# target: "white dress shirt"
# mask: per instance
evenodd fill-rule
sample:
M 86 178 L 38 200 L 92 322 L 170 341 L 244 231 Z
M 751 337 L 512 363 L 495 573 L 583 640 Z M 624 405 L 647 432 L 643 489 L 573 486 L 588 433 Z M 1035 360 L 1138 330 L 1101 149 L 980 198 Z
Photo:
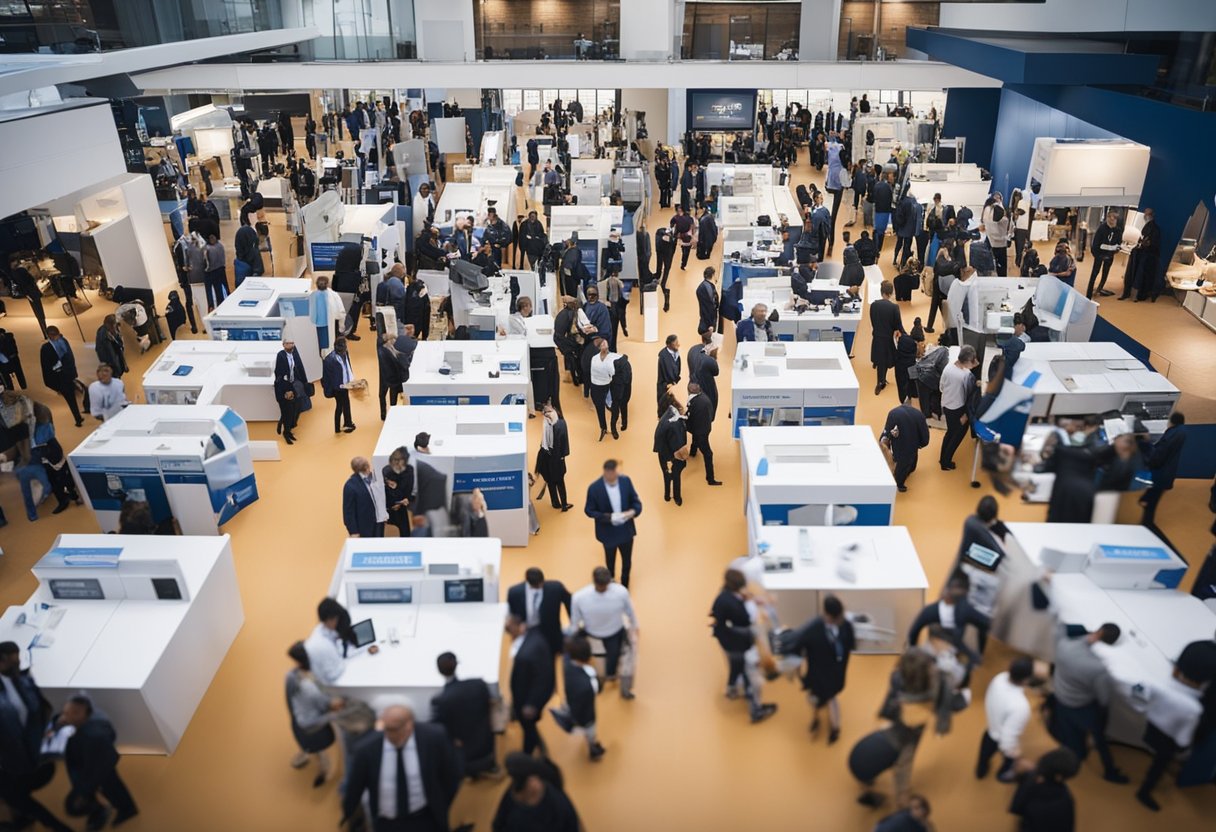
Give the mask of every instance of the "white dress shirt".
M 606 356 L 598 353 L 592 357 L 590 364 L 590 380 L 592 385 L 599 386 L 605 386 L 610 384 L 615 374 L 615 361 L 620 355 L 610 352 Z
M 92 382 L 89 386 L 90 411 L 92 415 L 100 417 L 104 420 L 112 418 L 120 412 L 129 403 L 125 394 L 125 386 L 121 379 L 114 377 L 108 384 L 104 384 L 99 380 Z
M 941 627 L 951 630 L 956 629 L 955 609 L 954 605 L 945 603 L 944 601 L 939 601 L 938 606 L 939 620 Z
M 529 628 L 534 628 L 540 624 L 540 607 L 543 597 L 543 586 L 539 588 L 534 588 L 527 584 L 525 588 L 526 600 L 526 623 Z
M 350 362 L 349 355 L 345 356 L 339 355 L 338 359 L 341 366 L 343 375 L 342 380 L 343 385 L 350 384 L 353 380 L 353 370 Z
M 323 684 L 333 684 L 342 674 L 344 667 L 344 652 L 342 643 L 336 631 L 328 629 L 323 623 L 318 623 L 304 644 L 314 676 Z
M 626 618 L 631 627 L 636 629 L 638 624 L 629 592 L 624 586 L 618 583 L 610 583 L 604 592 L 599 592 L 593 584 L 585 587 L 574 593 L 572 600 L 569 632 L 576 632 L 581 626 L 590 635 L 597 638 L 605 638 L 614 635 L 622 629 Z
M 1000 750 L 1005 757 L 1016 760 L 1020 755 L 1020 738 L 1030 718 L 1031 712 L 1030 705 L 1022 687 L 1014 684 L 1010 680 L 1008 672 L 1001 672 L 990 683 L 985 696 L 985 707 L 988 734 L 998 745 Z
M 522 314 L 516 313 L 509 316 L 507 320 L 506 332 L 508 337 L 527 337 L 527 332 L 526 319 Z
M 388 515 L 384 483 L 374 468 L 370 474 L 360 476 L 368 490 L 374 506 L 376 523 L 385 523 L 388 519 Z
M 619 480 L 614 483 L 603 482 L 614 514 L 620 514 L 622 511 L 622 502 L 620 485 Z
M 379 784 L 378 803 L 378 813 L 381 818 L 397 819 L 397 748 L 385 738 L 383 746 Z M 417 748 L 416 736 L 412 734 L 403 749 L 403 757 L 408 795 L 408 806 L 411 814 L 418 812 L 427 805 Z
M 1190 746 L 1193 740 L 1195 730 L 1203 714 L 1203 707 L 1201 702 L 1203 691 L 1186 685 L 1171 677 L 1162 685 L 1155 685 L 1147 709 L 1146 716 L 1149 722 L 1173 739 L 1182 748 Z

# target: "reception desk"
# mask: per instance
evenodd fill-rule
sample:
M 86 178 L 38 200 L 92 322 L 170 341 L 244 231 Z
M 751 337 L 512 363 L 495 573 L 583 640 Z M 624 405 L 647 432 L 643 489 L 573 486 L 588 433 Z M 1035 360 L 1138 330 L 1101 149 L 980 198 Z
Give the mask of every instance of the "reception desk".
M 745 342 L 737 345 L 731 392 L 734 436 L 744 427 L 803 425 L 848 425 L 853 423 L 858 399 L 858 382 L 842 342 L 785 342 L 771 343 Z
M 471 405 L 531 403 L 530 371 L 528 345 L 524 339 L 499 341 L 436 341 L 420 342 L 415 350 L 409 380 L 402 386 L 407 405 Z
M 262 341 L 172 341 L 144 375 L 143 386 L 148 404 L 176 404 L 227 405 L 247 421 L 278 421 L 280 413 L 274 392 L 274 365 L 281 343 Z

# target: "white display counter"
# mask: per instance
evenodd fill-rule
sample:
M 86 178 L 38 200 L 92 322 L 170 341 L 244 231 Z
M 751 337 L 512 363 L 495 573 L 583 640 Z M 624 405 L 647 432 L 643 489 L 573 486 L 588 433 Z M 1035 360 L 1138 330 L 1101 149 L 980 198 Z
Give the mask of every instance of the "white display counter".
M 896 492 L 894 478 L 869 426 L 821 426 L 817 427 L 745 427 L 740 430 L 742 471 L 746 498 L 745 510 L 749 529 L 749 547 L 753 552 L 763 525 L 827 526 L 832 525 L 885 526 L 891 523 Z
M 924 605 L 928 582 L 907 528 L 891 526 L 843 527 L 765 526 L 758 531 L 757 547 L 768 564 L 782 567 L 765 573 L 764 586 L 773 596 L 782 623 L 795 627 L 821 613 L 823 597 L 830 594 L 839 597 L 850 616 L 863 616 L 866 622 L 856 621 L 859 653 L 901 653 L 913 620 Z M 799 548 L 804 532 L 810 545 L 809 560 Z
M 371 619 L 380 651 L 374 655 L 363 650 L 347 656 L 341 676 L 331 687 L 338 695 L 364 700 L 376 711 L 394 696 L 406 695 L 421 707 L 440 691 L 445 681 L 436 668 L 436 656 L 449 650 L 458 656 L 461 677 L 482 679 L 494 689 L 498 684 L 506 605 L 499 602 L 499 576 L 501 572 L 501 543 L 493 538 L 473 539 L 386 538 L 378 539 L 350 539 L 344 544 L 328 593 L 348 608 L 353 623 Z
M 505 339 L 501 341 L 438 341 L 420 342 L 415 350 L 409 380 L 403 384 L 405 403 L 413 405 L 490 405 L 527 403 L 532 408 L 528 344 L 524 339 Z M 441 367 L 447 365 L 451 373 L 441 373 Z
M 479 241 L 484 230 L 490 202 L 494 204 L 498 216 L 509 228 L 516 218 L 514 179 L 510 185 L 493 182 L 472 183 L 450 182 L 446 183 L 436 206 L 433 223 L 439 230 L 441 239 L 446 241 L 455 231 L 455 221 L 459 218 L 471 218 L 474 237 Z
M 43 692 L 57 710 L 71 696 L 84 691 L 113 722 L 119 751 L 125 754 L 170 754 L 175 750 L 244 620 L 229 537 L 176 537 L 168 547 L 160 536 L 60 535 L 49 552 L 32 568 L 40 585 L 24 606 L 8 608 L 0 619 L 0 641 L 13 640 L 21 648 L 23 668 L 30 667 Z
M 183 535 L 217 535 L 219 527 L 258 498 L 246 423 L 234 410 L 221 405 L 132 405 L 104 423 L 67 455 L 80 493 L 94 513 L 103 532 L 117 531 L 124 500 L 148 501 L 155 523 L 175 520 Z
M 910 191 L 927 210 L 932 204 L 934 194 L 941 194 L 943 205 L 953 206 L 956 211 L 964 207 L 970 208 L 978 219 L 991 189 L 992 181 L 982 181 L 982 172 L 978 165 L 971 163 L 909 163 L 908 168 L 908 183 Z
M 1139 415 L 1145 406 L 1152 419 L 1166 419 L 1178 401 L 1181 392 L 1168 378 L 1151 370 L 1120 346 L 1112 342 L 1040 342 L 1027 344 L 1014 368 L 1013 381 L 1034 391 L 1031 418 L 1046 418 L 1051 416 L 1100 414 L 1110 410 Z
M 212 339 L 223 341 L 266 341 L 280 343 L 286 337 L 294 341 L 301 355 L 308 380 L 315 381 L 321 378 L 321 359 L 316 327 L 310 316 L 312 284 L 308 279 L 251 277 L 242 282 L 215 310 L 204 318 L 204 324 Z
M 527 474 L 529 468 L 526 429 L 527 411 L 522 405 L 487 405 L 476 407 L 438 406 L 422 407 L 398 406 L 390 408 L 373 455 L 373 464 L 378 471 L 388 464 L 389 456 L 399 447 L 410 449 L 412 466 L 416 460 L 412 442 L 419 432 L 428 432 L 431 437 L 426 463 L 446 476 L 448 506 L 453 492 L 468 492 L 479 487 L 486 499 L 489 534 L 510 546 L 526 546 L 529 541 Z
M 843 342 L 783 342 L 773 343 L 744 342 L 737 345 L 731 384 L 733 423 L 733 435 L 738 438 L 741 427 L 795 425 L 850 425 L 854 422 L 859 386 Z
M 763 303 L 771 309 L 779 309 L 779 320 L 772 324 L 773 332 L 780 341 L 840 341 L 851 355 L 862 314 L 861 299 L 844 305 L 839 316 L 833 313 L 828 298 L 841 295 L 844 289 L 835 281 L 816 278 L 810 285 L 813 299 L 820 300 L 814 293 L 823 293 L 824 305 L 803 308 L 801 312 L 792 309 L 793 296 L 789 277 L 773 278 L 754 278 L 746 283 L 742 296 L 742 310 L 745 315 L 758 303 Z
M 499 329 L 506 329 L 510 311 L 511 292 L 510 288 L 511 278 L 515 279 L 519 288 L 519 298 L 527 297 L 533 301 L 533 314 L 552 315 L 557 311 L 554 296 L 557 277 L 551 274 L 546 276 L 545 284 L 541 286 L 538 272 L 519 270 L 504 270 L 501 275 L 487 276 L 488 292 L 474 294 L 462 286 L 449 284 L 453 310 L 453 319 L 456 326 L 470 326 L 472 339 L 494 340 Z
M 172 341 L 144 375 L 143 387 L 147 403 L 157 405 L 172 404 L 227 405 L 247 421 L 278 421 L 280 413 L 274 392 L 274 365 L 281 345 L 273 342 L 251 341 Z
M 564 206 L 551 206 L 548 226 L 548 238 L 551 244 L 560 248 L 573 234 L 577 233 L 583 261 L 589 273 L 599 280 L 603 274 L 603 267 L 599 260 L 613 230 L 620 231 L 623 250 L 620 276 L 628 288 L 638 279 L 635 235 L 632 224 L 626 229 L 625 207 L 598 204 Z

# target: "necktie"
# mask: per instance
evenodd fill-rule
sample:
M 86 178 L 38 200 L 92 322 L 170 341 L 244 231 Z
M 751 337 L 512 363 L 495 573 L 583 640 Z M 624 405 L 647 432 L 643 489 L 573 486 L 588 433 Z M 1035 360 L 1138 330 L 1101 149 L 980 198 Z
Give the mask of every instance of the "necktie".
M 533 611 L 533 615 L 538 621 L 539 617 L 539 613 L 542 597 L 542 593 L 538 592 L 534 594 Z
M 410 810 L 408 786 L 404 756 L 404 746 L 396 747 L 396 781 L 397 803 L 397 820 L 403 820 L 409 816 Z
M 294 384 L 294 360 L 289 352 L 287 355 L 287 362 L 289 366 L 289 373 L 288 377 L 289 383 Z

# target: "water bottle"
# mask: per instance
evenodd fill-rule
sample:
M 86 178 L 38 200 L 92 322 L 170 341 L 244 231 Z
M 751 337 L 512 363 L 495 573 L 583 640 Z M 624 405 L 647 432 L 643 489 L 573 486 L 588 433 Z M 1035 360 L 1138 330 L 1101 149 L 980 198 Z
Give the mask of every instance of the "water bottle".
M 808 564 L 813 563 L 812 549 L 809 531 L 806 527 L 800 527 L 798 535 L 798 551 L 800 561 Z

